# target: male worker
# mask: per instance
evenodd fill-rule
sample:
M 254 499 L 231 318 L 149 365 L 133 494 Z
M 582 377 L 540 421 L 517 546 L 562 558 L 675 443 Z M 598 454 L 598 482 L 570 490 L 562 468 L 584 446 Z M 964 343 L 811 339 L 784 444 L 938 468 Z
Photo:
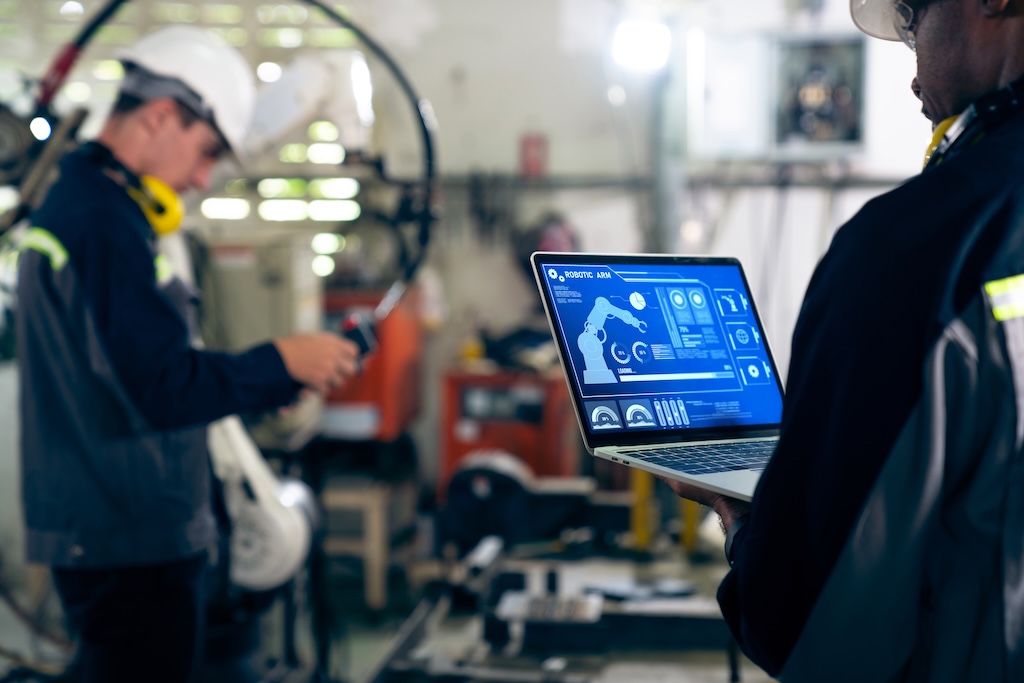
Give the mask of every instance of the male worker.
M 795 331 L 779 445 L 749 506 L 672 482 L 675 492 L 711 506 L 723 519 L 730 570 L 717 594 L 725 617 L 747 655 L 784 681 L 1024 682 L 1024 406 L 1024 132 L 1024 0 L 850 0 L 854 20 L 862 30 L 877 37 L 903 41 L 917 53 L 917 76 L 911 86 L 934 124 L 956 117 L 922 174 L 868 204 L 838 232 L 810 282 Z
M 23 482 L 28 562 L 48 564 L 79 647 L 73 670 L 78 680 L 100 683 L 186 681 L 195 665 L 204 613 L 203 586 L 207 549 L 215 539 L 206 433 L 208 422 L 236 412 L 276 409 L 292 402 L 302 387 L 327 392 L 355 371 L 357 350 L 353 343 L 328 333 L 288 336 L 235 355 L 192 349 L 183 285 L 158 267 L 154 230 L 164 232 L 178 192 L 207 187 L 212 166 L 226 151 L 240 151 L 256 97 L 251 71 L 239 53 L 196 28 L 169 27 L 147 36 L 123 56 L 126 74 L 114 109 L 98 138 L 62 159 L 59 178 L 34 216 L 20 261 L 18 321 Z

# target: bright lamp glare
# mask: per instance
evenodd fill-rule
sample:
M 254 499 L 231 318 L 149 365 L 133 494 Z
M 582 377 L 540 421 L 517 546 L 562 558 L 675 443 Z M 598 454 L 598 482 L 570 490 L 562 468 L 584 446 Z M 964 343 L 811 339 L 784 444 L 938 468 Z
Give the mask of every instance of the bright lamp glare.
M 283 72 L 282 68 L 278 63 L 272 62 L 263 62 L 257 66 L 257 77 L 263 82 L 270 83 L 275 82 L 281 78 Z
M 2 186 L 0 189 L 0 213 L 5 212 L 16 207 L 20 200 L 20 194 L 17 189 L 11 186 Z
M 617 64 L 627 69 L 637 71 L 653 71 L 663 68 L 667 63 L 671 47 L 671 32 L 665 24 L 653 21 L 628 20 L 619 24 L 615 31 L 612 49 L 613 58 Z
M 316 121 L 309 126 L 307 132 L 311 140 L 318 142 L 332 142 L 337 140 L 339 136 L 339 131 L 336 125 L 329 121 Z
M 290 199 L 275 199 L 263 201 L 259 206 L 258 211 L 261 218 L 266 221 L 302 221 L 308 219 L 308 203 L 302 200 Z
M 329 255 L 334 254 L 342 250 L 344 245 L 344 237 L 333 233 L 321 233 L 314 236 L 311 243 L 311 247 L 314 252 L 321 255 Z
M 333 257 L 326 255 L 319 255 L 313 258 L 312 267 L 314 274 L 320 277 L 326 277 L 332 274 L 335 269 L 335 263 Z
M 350 200 L 315 200 L 309 203 L 309 218 L 315 221 L 352 221 L 360 217 L 361 207 L 357 202 Z
M 307 192 L 308 183 L 304 180 L 300 178 L 263 178 L 257 185 L 257 191 L 261 197 L 269 199 L 300 198 L 305 197 Z
M 372 101 L 373 91 L 371 76 L 365 58 L 360 54 L 356 54 L 351 64 L 350 75 L 357 108 L 357 114 L 362 124 L 366 126 L 373 125 L 375 118 Z
M 353 178 L 342 178 L 315 179 L 309 182 L 310 193 L 315 197 L 329 199 L 351 199 L 358 195 L 360 190 L 360 186 L 359 181 Z
M 47 140 L 51 134 L 51 126 L 43 117 L 36 117 L 31 122 L 29 126 L 31 132 L 36 139 L 42 141 Z
M 309 161 L 316 164 L 330 164 L 337 165 L 343 163 L 345 156 L 345 150 L 340 144 L 332 143 L 315 143 L 309 145 L 307 153 Z
M 249 201 L 243 198 L 215 197 L 206 199 L 201 203 L 201 211 L 204 216 L 212 220 L 242 220 L 248 217 L 250 213 L 250 205 Z
M 74 0 L 69 0 L 60 7 L 60 16 L 79 16 L 84 14 L 84 8 L 81 3 Z

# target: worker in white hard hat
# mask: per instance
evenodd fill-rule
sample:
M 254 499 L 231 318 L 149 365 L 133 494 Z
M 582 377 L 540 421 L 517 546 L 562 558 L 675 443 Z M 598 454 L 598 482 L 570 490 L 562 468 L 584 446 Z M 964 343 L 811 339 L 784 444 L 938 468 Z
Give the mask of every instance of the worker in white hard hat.
M 126 70 L 119 97 L 98 138 L 63 158 L 59 178 L 34 214 L 19 263 L 18 356 L 21 387 L 21 448 L 28 562 L 49 565 L 78 646 L 72 680 L 98 683 L 187 681 L 197 662 L 204 615 L 204 581 L 208 549 L 216 538 L 206 431 L 208 422 L 236 413 L 269 410 L 289 405 L 304 388 L 325 392 L 339 385 L 356 370 L 357 348 L 353 343 L 328 333 L 279 338 L 234 355 L 197 350 L 191 345 L 194 296 L 157 256 L 156 236 L 174 230 L 181 218 L 178 193 L 207 187 L 212 166 L 228 150 L 241 151 L 255 99 L 252 72 L 238 53 L 198 28 L 172 27 L 157 31 L 120 55 Z
M 675 492 L 709 505 L 722 517 L 730 570 L 717 592 L 723 614 L 744 651 L 772 675 L 796 683 L 1018 683 L 1024 680 L 1024 98 L 1024 0 L 851 0 L 852 19 L 868 35 L 903 42 L 917 54 L 917 73 L 911 85 L 935 131 L 923 172 L 868 204 L 839 230 L 809 283 L 794 334 L 778 445 L 749 504 L 670 482 Z

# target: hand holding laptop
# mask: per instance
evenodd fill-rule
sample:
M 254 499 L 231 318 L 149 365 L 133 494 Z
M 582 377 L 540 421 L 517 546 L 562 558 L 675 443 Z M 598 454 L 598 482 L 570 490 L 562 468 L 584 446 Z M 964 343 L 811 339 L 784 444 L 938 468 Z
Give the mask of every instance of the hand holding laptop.
M 721 517 L 723 526 L 727 529 L 732 526 L 733 522 L 750 511 L 750 504 L 744 501 L 719 494 L 699 486 L 661 476 L 655 475 L 659 479 L 665 483 L 680 497 L 694 501 L 700 504 L 711 508 Z

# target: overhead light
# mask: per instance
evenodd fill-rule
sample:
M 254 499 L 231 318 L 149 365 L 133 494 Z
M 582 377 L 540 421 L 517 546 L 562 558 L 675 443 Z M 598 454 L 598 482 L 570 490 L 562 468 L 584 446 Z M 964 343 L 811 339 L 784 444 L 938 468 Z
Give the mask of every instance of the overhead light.
M 81 3 L 73 0 L 69 0 L 62 5 L 59 11 L 61 16 L 79 16 L 84 14 L 84 8 Z
M 307 183 L 304 179 L 298 178 L 265 178 L 260 180 L 257 186 L 257 192 L 263 197 L 269 199 L 298 198 L 304 197 L 307 192 Z
M 314 274 L 320 277 L 326 277 L 332 274 L 335 269 L 335 262 L 332 256 L 325 255 L 319 255 L 313 258 L 312 267 Z
M 207 218 L 214 220 L 242 220 L 248 217 L 250 213 L 250 204 L 248 200 L 241 198 L 215 197 L 205 199 L 201 205 L 201 212 Z
M 667 63 L 671 48 L 671 31 L 663 22 L 644 20 L 628 20 L 620 23 L 614 33 L 612 49 L 613 58 L 617 64 L 629 70 L 645 72 L 655 71 L 664 67 Z
M 297 221 L 307 220 L 308 214 L 308 205 L 306 201 L 294 199 L 275 199 L 261 202 L 258 209 L 258 213 L 263 220 L 276 222 Z
M 20 203 L 20 194 L 16 187 L 10 186 L 0 186 L 0 214 L 14 208 Z
M 333 142 L 339 139 L 339 133 L 338 127 L 333 123 L 329 121 L 317 121 L 309 125 L 307 133 L 312 141 L 319 142 Z
M 350 200 L 315 200 L 309 203 L 309 216 L 310 220 L 327 222 L 342 221 L 352 221 L 360 217 L 361 211 L 360 203 Z
M 293 143 L 282 146 L 279 157 L 282 162 L 289 163 L 302 163 L 308 160 L 308 146 L 301 143 Z
M 314 197 L 328 199 L 351 199 L 358 195 L 360 190 L 360 185 L 359 181 L 353 178 L 328 178 L 324 179 L 315 179 L 309 182 L 309 192 Z
M 344 249 L 345 242 L 345 238 L 340 235 L 332 233 L 321 233 L 314 236 L 311 242 L 311 247 L 315 253 L 323 255 L 329 255 L 337 253 Z
M 36 117 L 29 124 L 30 131 L 37 140 L 44 141 L 50 137 L 52 131 L 51 126 L 47 120 L 41 117 Z
M 313 163 L 318 164 L 329 164 L 338 165 L 344 162 L 345 155 L 345 151 L 342 145 L 334 143 L 315 143 L 308 146 L 307 152 L 308 160 Z
M 279 64 L 274 62 L 264 62 L 258 65 L 256 72 L 259 80 L 266 83 L 270 83 L 278 81 L 282 77 L 283 69 Z

